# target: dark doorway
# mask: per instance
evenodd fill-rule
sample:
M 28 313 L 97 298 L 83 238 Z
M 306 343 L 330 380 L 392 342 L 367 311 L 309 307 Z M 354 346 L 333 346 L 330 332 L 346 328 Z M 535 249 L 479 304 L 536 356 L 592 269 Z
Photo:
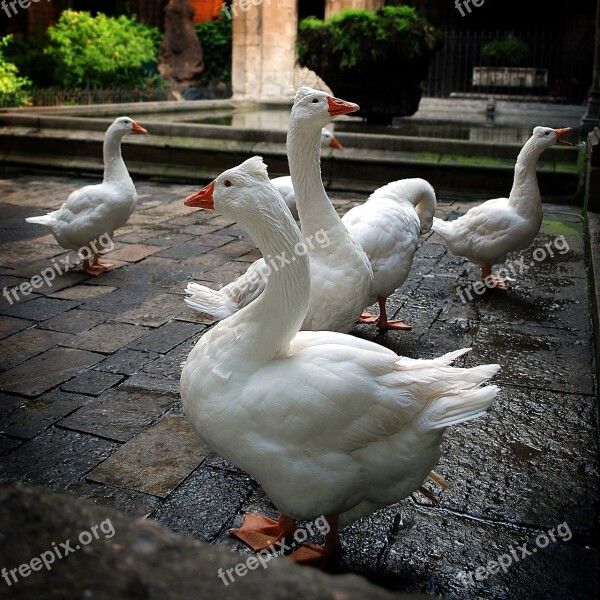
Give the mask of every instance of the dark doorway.
M 311 16 L 315 17 L 319 19 L 323 19 L 325 14 L 325 0 L 298 0 L 298 22 L 305 18 Z

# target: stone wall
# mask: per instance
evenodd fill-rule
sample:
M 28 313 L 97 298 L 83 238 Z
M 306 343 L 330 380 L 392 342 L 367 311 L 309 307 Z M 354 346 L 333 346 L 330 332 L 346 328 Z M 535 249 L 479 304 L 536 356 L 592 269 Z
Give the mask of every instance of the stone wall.
M 330 91 L 326 84 L 310 71 L 296 66 L 295 45 L 298 21 L 296 0 L 247 0 L 234 3 L 233 18 L 233 43 L 232 76 L 233 96 L 237 99 L 291 99 L 296 88 L 302 85 L 308 85 L 315 88 Z M 374 9 L 383 4 L 383 0 L 326 0 L 326 17 L 346 8 L 365 8 Z
M 294 45 L 297 28 L 296 0 L 264 0 L 262 4 L 249 6 L 247 10 L 238 10 L 233 19 L 232 85 L 234 98 L 258 99 L 291 98 L 294 91 L 294 66 L 295 60 Z

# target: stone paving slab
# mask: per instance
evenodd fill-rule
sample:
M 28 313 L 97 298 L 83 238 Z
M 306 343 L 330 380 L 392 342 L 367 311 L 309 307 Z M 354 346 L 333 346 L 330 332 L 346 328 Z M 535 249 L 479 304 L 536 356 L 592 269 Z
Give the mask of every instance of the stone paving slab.
M 159 497 L 166 498 L 206 457 L 211 450 L 200 439 L 190 422 L 184 417 L 167 414 L 156 424 L 146 429 L 123 446 L 89 474 L 88 479 L 93 482 L 102 483 Z
M 172 398 L 163 396 L 158 397 L 119 388 L 106 392 L 84 407 L 61 421 L 61 425 L 80 432 L 85 432 L 115 441 L 125 442 L 138 433 L 155 420 L 174 403 Z
M 62 348 L 53 348 L 27 361 L 20 365 L 0 374 L 0 390 L 13 391 L 26 396 L 36 396 L 66 381 L 78 373 L 102 360 L 103 355 L 82 350 Z
M 532 248 L 509 258 L 529 267 L 515 278 L 511 293 L 486 292 L 463 302 L 457 292 L 478 282 L 478 268 L 459 257 L 450 256 L 440 238 L 431 232 L 423 237 L 407 280 L 387 301 L 388 315 L 407 320 L 414 327 L 408 332 L 380 332 L 370 325 L 357 325 L 351 333 L 412 357 L 431 357 L 462 347 L 474 348 L 459 365 L 499 362 L 503 368 L 494 380 L 502 388 L 497 402 L 483 418 L 447 430 L 438 471 L 451 483 L 448 491 L 434 490 L 441 502 L 436 506 L 419 494 L 348 526 L 341 534 L 344 553 L 341 571 L 362 574 L 379 585 L 395 591 L 416 591 L 455 599 L 588 599 L 598 587 L 598 548 L 593 536 L 598 517 L 598 423 L 594 345 L 592 340 L 585 230 L 580 214 L 573 208 L 546 204 L 543 228 Z M 226 533 L 251 510 L 277 517 L 276 509 L 251 477 L 202 445 L 185 416 L 179 397 L 180 366 L 197 340 L 214 322 L 184 305 L 184 288 L 190 280 L 217 288 L 231 281 L 261 255 L 246 234 L 227 217 L 183 206 L 183 198 L 200 187 L 142 181 L 138 185 L 139 203 L 128 224 L 115 234 L 117 267 L 95 278 L 75 269 L 12 303 L 0 294 L 0 359 L 9 369 L 0 374 L 0 479 L 34 482 L 139 517 L 156 519 L 175 531 L 248 555 L 250 551 Z M 93 181 L 81 178 L 23 176 L 0 179 L 0 217 L 0 255 L 8 251 L 11 267 L 0 268 L 0 286 L 10 291 L 66 255 L 40 227 L 29 226 L 22 218 L 57 208 L 72 189 Z M 574 538 L 544 548 L 510 568 L 466 586 L 460 577 L 563 521 L 569 524 Z M 460 199 L 439 199 L 438 216 L 454 219 L 474 204 Z M 362 201 L 364 194 L 332 192 L 331 196 L 340 214 Z M 555 243 L 564 239 L 570 249 L 562 254 Z M 35 245 L 45 247 L 47 254 L 35 255 Z
M 119 445 L 114 442 L 57 427 L 52 427 L 34 438 L 14 452 L 8 454 L 0 463 L 0 478 L 40 484 L 58 490 L 64 490 L 70 485 L 81 481 L 87 473 L 116 450 Z
M 57 390 L 53 391 L 23 403 L 8 415 L 0 420 L 0 430 L 3 434 L 19 438 L 28 439 L 33 437 L 64 417 L 91 401 L 91 397 Z

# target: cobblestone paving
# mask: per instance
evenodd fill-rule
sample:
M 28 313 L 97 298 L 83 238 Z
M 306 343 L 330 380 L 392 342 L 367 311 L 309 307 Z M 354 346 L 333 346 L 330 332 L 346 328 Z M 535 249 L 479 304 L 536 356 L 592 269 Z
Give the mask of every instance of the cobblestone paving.
M 176 531 L 247 553 L 226 533 L 249 510 L 277 514 L 255 481 L 202 444 L 182 411 L 178 391 L 181 364 L 196 341 L 213 323 L 185 306 L 183 290 L 190 279 L 218 288 L 239 275 L 260 255 L 246 235 L 233 222 L 213 212 L 189 209 L 181 202 L 194 186 L 137 181 L 139 203 L 128 224 L 115 235 L 115 247 L 105 258 L 116 266 L 96 279 L 75 268 L 36 288 L 34 276 L 77 256 L 64 252 L 42 226 L 26 224 L 23 218 L 59 207 L 72 189 L 93 182 L 80 178 L 30 175 L 0 178 L 0 287 L 4 290 L 0 303 L 0 478 L 34 483 L 111 506 L 133 516 L 156 519 Z M 388 302 L 389 312 L 413 324 L 412 331 L 378 333 L 369 325 L 356 326 L 352 334 L 373 340 L 409 357 L 430 357 L 462 347 L 473 347 L 463 363 L 499 362 L 503 367 L 496 379 L 502 391 L 487 416 L 446 431 L 443 456 L 437 469 L 450 483 L 437 506 L 417 495 L 348 527 L 341 535 L 345 553 L 342 570 L 362 574 L 388 588 L 456 598 L 591 598 L 598 589 L 598 429 L 593 346 L 583 222 L 577 209 L 547 204 L 542 231 L 531 248 L 511 258 L 517 272 L 512 293 L 473 292 L 478 270 L 462 259 L 447 254 L 442 240 L 433 233 L 424 238 L 407 281 Z M 458 199 L 440 199 L 437 215 L 455 218 L 472 204 Z M 341 215 L 362 196 L 334 191 L 330 194 Z M 502 555 L 511 557 L 511 566 L 496 564 Z

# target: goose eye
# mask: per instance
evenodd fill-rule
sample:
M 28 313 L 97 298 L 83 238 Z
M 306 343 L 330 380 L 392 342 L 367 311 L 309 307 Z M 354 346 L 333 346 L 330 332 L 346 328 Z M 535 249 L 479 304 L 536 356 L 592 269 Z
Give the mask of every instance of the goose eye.
M 226 187 L 231 187 L 233 185 L 231 181 L 227 179 L 223 181 L 223 185 Z
M 550 132 L 546 131 L 545 134 L 547 136 L 548 136 Z
M 320 101 L 316 98 L 313 98 L 312 103 L 317 103 Z

